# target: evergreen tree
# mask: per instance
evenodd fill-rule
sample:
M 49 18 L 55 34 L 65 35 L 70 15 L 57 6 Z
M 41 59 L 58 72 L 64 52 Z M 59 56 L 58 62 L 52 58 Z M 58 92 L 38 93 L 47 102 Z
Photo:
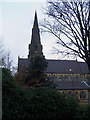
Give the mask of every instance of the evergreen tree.
M 44 56 L 36 55 L 38 56 L 35 56 L 30 59 L 29 59 L 28 74 L 28 75 L 25 81 L 26 83 L 32 86 L 39 86 L 44 85 L 48 82 L 46 82 L 48 78 L 47 79 L 47 75 L 43 72 L 46 70 L 48 62 L 47 64 L 47 62 Z

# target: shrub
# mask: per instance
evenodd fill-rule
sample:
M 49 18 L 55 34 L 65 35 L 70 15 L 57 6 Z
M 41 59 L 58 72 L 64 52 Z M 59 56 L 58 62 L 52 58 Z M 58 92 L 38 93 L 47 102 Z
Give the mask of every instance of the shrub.
M 33 90 L 31 98 L 31 114 L 30 112 L 31 116 L 31 119 L 33 120 L 37 119 L 41 120 L 39 119 L 45 120 L 49 119 L 50 120 L 66 120 L 64 119 L 70 120 L 70 119 L 72 120 L 76 114 L 78 106 L 78 101 L 72 97 L 73 98 L 66 98 L 66 96 L 62 94 L 61 94 L 55 90 L 49 88 L 43 87 L 39 88 L 35 88 L 37 89 Z
M 55 90 L 47 87 L 41 87 L 33 89 L 26 90 L 26 89 L 21 88 L 18 86 L 16 84 L 13 79 L 13 78 L 8 70 L 4 69 L 3 70 L 3 74 L 2 78 L 3 78 L 2 84 L 3 82 L 2 87 L 3 91 L 2 92 L 3 103 L 2 116 L 3 117 L 2 120 L 37 120 L 37 119 L 42 120 L 48 120 L 46 119 L 53 120 L 63 120 L 67 119 L 68 120 L 73 119 L 76 114 L 76 111 L 78 106 L 78 102 L 73 98 L 67 98 L 62 94 L 61 94 Z
M 24 103 L 27 104 L 25 103 L 26 99 L 25 92 L 26 94 L 25 90 L 22 89 L 18 86 L 16 84 L 13 79 L 12 75 L 11 75 L 10 71 L 4 68 L 2 70 L 2 120 L 16 120 L 22 118 L 24 113 L 22 113 L 23 111 L 23 107 Z

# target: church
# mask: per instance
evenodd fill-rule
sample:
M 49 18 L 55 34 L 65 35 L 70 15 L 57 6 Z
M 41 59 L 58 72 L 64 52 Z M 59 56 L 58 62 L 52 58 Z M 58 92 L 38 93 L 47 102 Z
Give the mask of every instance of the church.
M 65 93 L 69 96 L 73 94 L 74 94 L 80 99 L 80 103 L 83 104 L 88 104 L 90 102 L 89 100 L 90 94 L 89 96 L 90 86 L 89 87 L 88 82 L 90 79 L 90 75 L 88 67 L 86 63 L 84 62 L 80 62 L 73 60 L 57 60 L 47 59 L 48 65 L 47 70 L 46 68 L 45 72 L 52 81 L 56 84 L 56 88 L 59 92 L 64 93 Z M 18 72 L 24 73 L 27 72 L 28 62 L 29 59 L 34 56 L 38 55 L 42 56 L 43 55 L 42 48 L 43 48 L 41 44 L 39 28 L 38 24 L 37 13 L 35 12 L 34 22 L 32 30 L 31 43 L 29 45 L 29 51 L 28 58 L 22 58 L 18 57 Z

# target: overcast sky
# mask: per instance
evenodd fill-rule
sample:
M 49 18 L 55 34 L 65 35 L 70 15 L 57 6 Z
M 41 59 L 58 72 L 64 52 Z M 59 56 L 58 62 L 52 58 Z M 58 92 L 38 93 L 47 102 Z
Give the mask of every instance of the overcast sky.
M 30 44 L 31 40 L 32 29 L 34 20 L 35 10 L 37 11 L 38 20 L 39 24 L 45 17 L 45 16 L 41 8 L 46 6 L 46 0 L 1 0 L 0 5 L 0 36 L 3 36 L 3 40 L 4 46 L 5 49 L 10 51 L 11 52 L 11 56 L 15 64 L 16 63 L 17 65 L 18 61 L 18 56 L 22 58 L 27 58 L 28 54 L 28 45 Z M 43 46 L 43 52 L 46 58 L 49 59 L 63 59 L 58 55 L 51 54 L 53 49 L 52 47 L 55 47 L 55 38 L 52 37 L 52 35 L 48 35 L 44 34 L 46 35 L 40 35 L 41 37 L 41 42 Z
M 30 44 L 31 40 L 32 29 L 34 20 L 35 9 L 37 12 L 38 20 L 39 24 L 42 19 L 43 21 L 44 15 L 42 11 L 42 7 L 45 7 L 46 3 L 46 0 L 34 0 L 30 2 L 25 2 L 22 0 L 24 2 L 21 2 L 21 0 L 19 0 L 16 3 L 17 0 L 11 2 L 10 0 L 3 0 L 3 2 L 0 2 L 0 17 L 2 17 L 2 21 L 3 21 L 2 24 L 0 19 L 0 26 L 2 26 L 2 33 L 0 28 L 0 33 L 2 37 L 3 35 L 3 40 L 4 46 L 6 50 L 10 50 L 12 58 L 17 64 L 18 60 L 18 56 L 25 58 L 27 58 L 28 54 L 28 45 Z M 57 59 L 57 55 L 53 55 L 51 49 L 52 51 L 53 44 L 54 42 L 50 36 L 42 35 L 41 36 L 41 42 L 43 46 L 43 52 L 46 58 L 49 59 Z M 31 0 L 27 0 L 25 1 L 29 1 Z M 2 16 L 1 15 L 2 13 Z

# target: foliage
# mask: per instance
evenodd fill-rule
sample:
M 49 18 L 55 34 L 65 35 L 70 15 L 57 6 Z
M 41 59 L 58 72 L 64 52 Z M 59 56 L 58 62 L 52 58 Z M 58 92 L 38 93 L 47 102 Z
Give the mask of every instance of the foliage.
M 86 106 L 82 107 L 81 104 L 78 109 L 77 115 L 74 117 L 77 118 L 79 120 L 89 120 L 90 118 L 90 113 L 89 115 L 90 111 L 90 108 L 88 107 L 84 107 Z
M 74 99 L 70 99 L 66 98 L 63 94 L 61 94 L 55 90 L 49 89 L 51 88 L 47 88 L 41 87 L 43 88 L 38 88 L 33 91 L 31 100 L 33 105 L 32 113 L 33 117 L 35 115 L 34 119 L 40 119 L 47 120 L 45 119 L 61 120 L 67 119 L 68 120 L 72 119 L 73 117 L 76 113 L 76 112 L 78 105 L 78 101 L 77 103 Z M 72 105 L 73 102 L 73 107 Z
M 29 62 L 28 71 L 28 75 L 25 81 L 27 83 L 30 85 L 36 86 L 40 86 L 45 84 L 46 83 L 46 79 L 47 77 L 44 72 L 44 71 L 47 67 L 47 62 L 44 56 L 35 56 L 31 58 Z
M 6 68 L 10 70 L 14 69 L 13 68 L 13 64 L 12 66 L 13 60 L 11 60 L 10 56 L 11 58 L 10 51 L 6 52 L 8 53 L 3 53 L 2 58 L 2 67 Z
M 14 120 L 22 118 L 23 116 L 21 115 L 22 113 L 23 106 L 26 98 L 25 95 L 25 91 L 17 86 L 15 83 L 11 74 L 10 71 L 4 68 L 2 68 L 2 120 L 12 120 L 12 119 Z
M 46 19 L 43 20 L 45 21 L 41 24 L 42 28 L 42 32 L 46 32 L 50 33 L 56 37 L 57 39 L 57 43 L 60 47 L 54 49 L 58 52 L 56 53 L 61 53 L 63 55 L 72 56 L 77 57 L 78 56 L 85 61 L 88 65 L 88 66 L 90 70 L 90 35 L 89 31 L 90 27 L 89 22 L 90 24 L 90 1 L 86 0 L 81 1 L 76 1 L 70 0 L 72 1 L 65 0 L 67 1 L 59 0 L 47 0 L 47 7 L 48 8 L 44 9 L 47 16 L 48 16 L 48 20 Z M 62 45 L 62 50 L 61 48 Z
M 90 104 L 88 107 L 87 113 L 88 113 L 87 117 L 88 115 L 88 119 L 90 119 Z
M 30 64 L 28 69 L 31 70 L 42 72 L 47 68 L 47 62 L 44 56 L 40 56 L 39 55 L 32 57 L 29 62 L 29 64 Z
M 2 72 L 3 74 L 2 79 L 3 77 L 2 86 L 2 90 L 3 88 L 2 95 L 2 96 L 3 101 L 2 106 L 3 104 L 2 109 L 3 107 L 2 112 L 2 120 L 21 120 L 19 119 L 26 120 L 37 120 L 35 119 L 44 120 L 48 119 L 57 120 L 63 120 L 65 119 L 70 120 L 76 113 L 78 105 L 78 103 L 74 98 L 69 99 L 67 98 L 62 94 L 53 89 L 51 89 L 47 87 L 41 87 L 34 89 L 28 89 L 30 90 L 23 89 L 16 85 L 16 84 L 13 79 L 13 78 L 10 73 L 7 69 L 3 69 Z
M 51 82 L 49 78 L 44 72 L 44 70 L 45 70 L 47 66 L 47 62 L 44 56 L 36 56 L 32 57 L 29 61 L 29 63 L 28 68 L 26 73 L 22 72 L 23 73 L 19 72 L 15 75 L 15 80 L 18 85 L 24 88 L 32 88 L 33 86 L 33 88 L 41 86 L 45 86 L 54 87 L 53 82 L 52 84 L 52 80 Z
M 27 77 L 27 73 L 21 72 L 16 72 L 18 73 L 14 75 L 14 79 L 16 83 L 20 86 L 24 85 L 25 80 Z
M 16 75 L 15 74 L 17 70 L 17 66 L 15 65 L 13 65 L 13 60 L 11 56 L 11 54 L 9 50 L 5 50 L 3 42 L 3 40 L 0 36 L 0 66 L 3 68 L 9 69 L 11 71 L 12 75 Z

